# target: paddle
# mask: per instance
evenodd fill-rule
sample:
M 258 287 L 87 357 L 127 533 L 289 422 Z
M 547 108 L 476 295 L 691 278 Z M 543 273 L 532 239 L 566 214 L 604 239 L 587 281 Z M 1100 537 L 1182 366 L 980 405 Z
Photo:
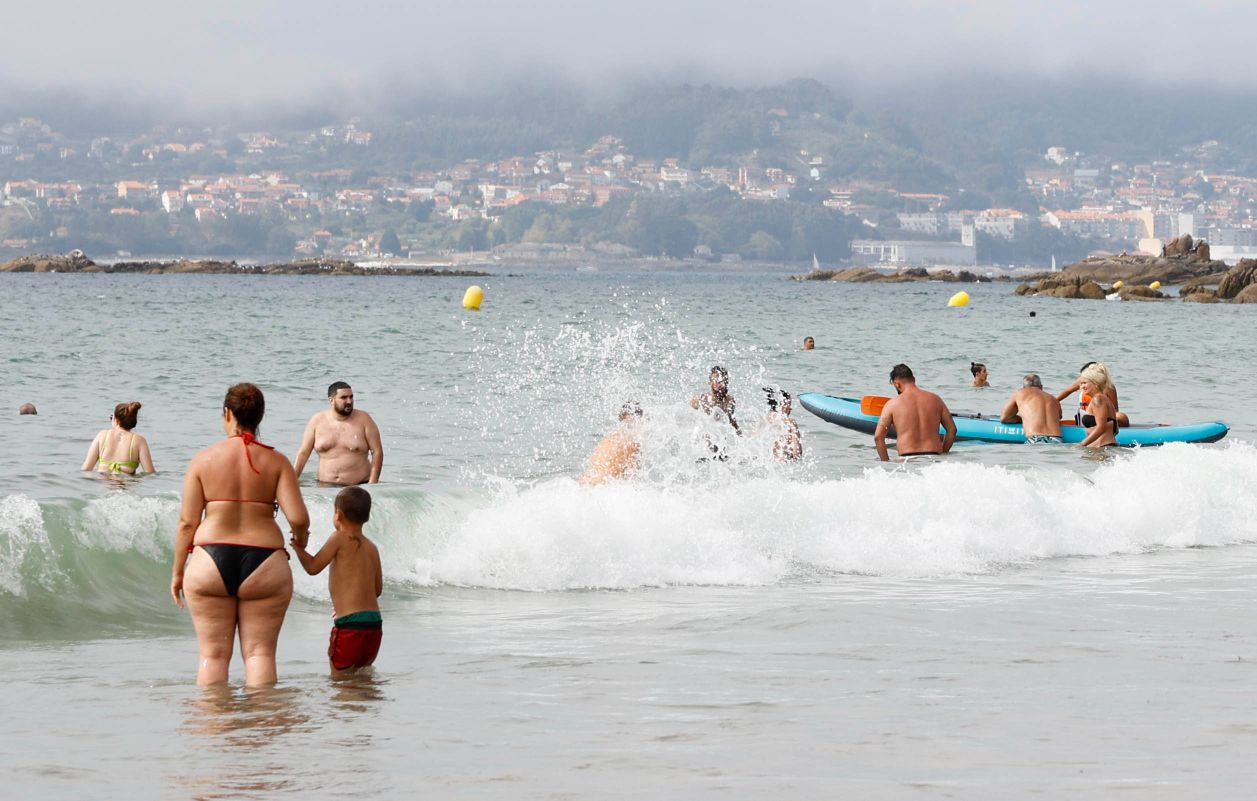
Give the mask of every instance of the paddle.
M 862 414 L 868 415 L 876 417 L 880 417 L 884 407 L 891 398 L 882 396 L 867 395 L 862 397 L 860 406 L 860 410 Z

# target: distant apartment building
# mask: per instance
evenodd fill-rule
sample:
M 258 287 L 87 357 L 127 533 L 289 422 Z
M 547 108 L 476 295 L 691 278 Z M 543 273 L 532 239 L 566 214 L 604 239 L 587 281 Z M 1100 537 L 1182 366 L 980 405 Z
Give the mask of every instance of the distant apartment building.
M 1074 170 L 1073 177 L 1073 182 L 1075 186 L 1085 188 L 1090 188 L 1095 186 L 1099 178 L 1100 170 L 1093 168 L 1079 168 Z
M 1210 246 L 1237 247 L 1257 247 L 1257 228 L 1216 228 L 1210 235 Z
M 1234 264 L 1245 258 L 1257 258 L 1257 228 L 1245 227 L 1215 228 L 1209 232 L 1210 253 L 1211 258 L 1223 261 L 1228 264 Z
M 1085 209 L 1078 211 L 1055 211 L 1044 214 L 1044 221 L 1065 233 L 1083 237 L 1095 237 L 1109 240 L 1135 242 L 1151 235 L 1154 227 L 1153 215 L 1151 211 L 1131 212 L 1119 212 Z
M 1195 236 L 1196 234 L 1195 215 L 1187 212 L 1164 212 L 1155 214 L 1152 236 L 1164 242 L 1186 233 Z
M 851 245 L 853 262 L 860 265 L 922 266 L 947 265 L 952 266 L 976 266 L 976 248 L 972 245 L 953 242 L 941 242 L 894 240 L 853 240 Z
M 167 213 L 176 214 L 183 210 L 185 203 L 184 196 L 181 191 L 168 190 L 161 193 L 161 203 L 163 208 Z
M 156 186 L 148 182 L 123 180 L 116 182 L 115 186 L 118 198 L 131 200 L 140 199 L 146 199 L 155 195 L 157 190 Z
M 944 233 L 947 229 L 947 216 L 941 213 L 927 212 L 929 213 L 898 213 L 897 217 L 901 230 L 909 232 L 930 235 L 938 235 Z
M 690 180 L 690 171 L 684 168 L 665 164 L 660 169 L 659 178 L 661 182 L 682 185 L 688 184 Z
M 1028 229 L 1028 219 L 1023 213 L 1013 209 L 986 209 L 973 217 L 972 224 L 975 230 L 990 236 L 1008 241 L 1014 240 L 1025 234 Z

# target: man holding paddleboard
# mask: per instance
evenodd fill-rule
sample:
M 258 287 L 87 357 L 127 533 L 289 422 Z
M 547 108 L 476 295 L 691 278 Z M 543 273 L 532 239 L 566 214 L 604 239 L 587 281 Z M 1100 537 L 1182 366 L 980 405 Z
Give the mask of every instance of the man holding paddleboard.
M 935 455 L 948 452 L 956 439 L 956 427 L 947 406 L 938 395 L 917 387 L 913 373 L 906 364 L 897 364 L 889 374 L 899 396 L 888 401 L 883 408 L 874 433 L 874 439 L 879 458 L 883 461 L 890 461 L 885 439 L 892 424 L 896 433 L 896 448 L 899 456 Z M 945 436 L 939 436 L 939 428 L 944 428 Z

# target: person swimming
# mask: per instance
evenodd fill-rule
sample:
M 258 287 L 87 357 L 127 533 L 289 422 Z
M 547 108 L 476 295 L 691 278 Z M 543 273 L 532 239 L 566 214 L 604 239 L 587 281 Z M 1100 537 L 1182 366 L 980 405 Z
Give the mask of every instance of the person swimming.
M 1090 368 L 1097 365 L 1103 373 L 1107 382 L 1106 395 L 1112 404 L 1118 424 L 1125 427 L 1130 425 L 1128 416 L 1120 410 L 1117 389 L 1105 364 L 1093 361 L 1089 361 L 1081 367 L 1080 374 Z M 1075 415 L 1075 421 L 1082 426 L 1082 418 L 1092 398 L 1084 390 L 1080 395 L 1079 405 Z M 1056 395 L 1057 401 L 1063 401 L 1075 392 L 1080 391 L 1080 380 L 1075 380 L 1071 385 Z
M 796 461 L 802 457 L 803 451 L 799 426 L 791 417 L 792 403 L 791 395 L 787 391 L 772 387 L 763 387 L 767 397 L 768 414 L 766 420 L 769 426 L 778 429 L 772 445 L 772 452 L 775 459 L 782 462 Z
M 987 382 L 988 374 L 986 365 L 982 363 L 971 362 L 970 369 L 973 379 L 971 386 L 975 388 L 987 388 L 991 385 Z
M 1099 447 L 1117 445 L 1116 436 L 1120 426 L 1115 407 L 1107 392 L 1109 385 L 1108 371 L 1103 363 L 1091 363 L 1081 371 L 1078 381 L 1080 391 L 1088 398 L 1088 406 L 1079 412 L 1079 423 L 1088 430 L 1086 437 L 1074 447 Z
M 636 402 L 628 401 L 623 404 L 618 415 L 618 428 L 603 437 L 590 456 L 587 468 L 578 480 L 583 485 L 600 485 L 616 479 L 633 478 L 640 466 L 640 426 L 643 414 L 641 407 Z
M 110 418 L 111 428 L 100 431 L 92 441 L 81 469 L 85 471 L 94 469 L 102 473 L 134 475 L 141 470 L 150 474 L 155 472 L 148 443 L 145 437 L 135 433 L 141 403 L 137 401 L 118 404 Z

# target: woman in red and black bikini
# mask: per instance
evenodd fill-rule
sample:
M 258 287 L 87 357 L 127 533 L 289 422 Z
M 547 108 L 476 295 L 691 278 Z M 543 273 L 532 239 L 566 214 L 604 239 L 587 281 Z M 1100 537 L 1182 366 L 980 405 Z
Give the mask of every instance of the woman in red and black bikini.
M 225 682 L 238 629 L 247 686 L 272 685 L 276 680 L 275 653 L 277 640 L 292 593 L 293 581 L 283 537 L 275 515 L 282 509 L 294 538 L 303 545 L 308 539 L 309 518 L 292 465 L 286 457 L 255 439 L 264 411 L 264 397 L 256 385 L 245 383 L 230 387 L 223 404 L 223 426 L 228 438 L 198 453 L 190 463 L 184 483 L 182 506 L 176 537 L 171 590 L 175 603 L 182 607 L 186 599 L 198 638 L 200 657 L 197 679 L 198 686 Z

